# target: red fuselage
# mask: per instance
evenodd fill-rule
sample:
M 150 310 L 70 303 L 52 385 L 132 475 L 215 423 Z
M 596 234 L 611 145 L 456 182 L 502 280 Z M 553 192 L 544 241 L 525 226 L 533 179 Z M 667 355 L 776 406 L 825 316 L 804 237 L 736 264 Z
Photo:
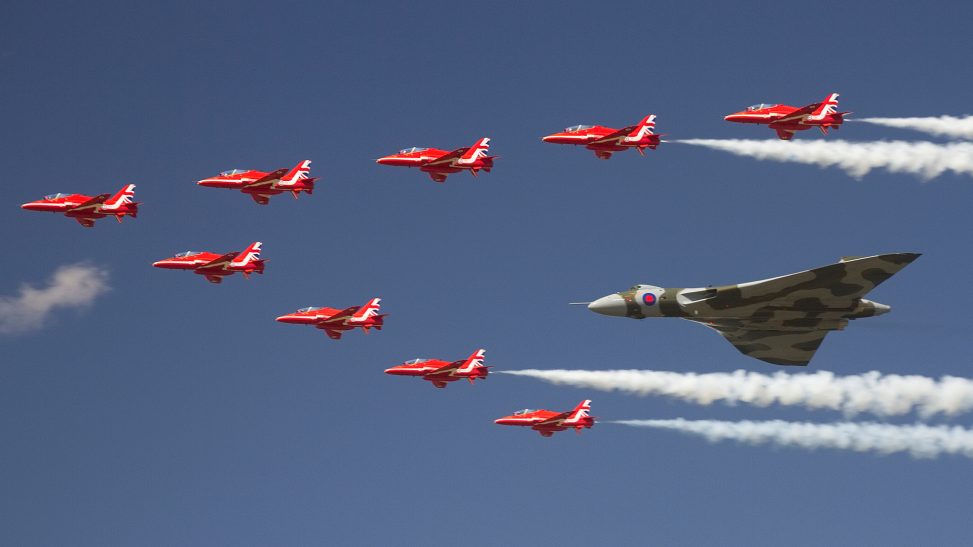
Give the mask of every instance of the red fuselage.
M 495 158 L 484 154 L 477 157 L 464 160 L 456 153 L 465 150 L 451 151 L 432 148 L 422 148 L 415 147 L 402 150 L 398 153 L 382 157 L 375 161 L 381 165 L 404 167 L 414 167 L 429 174 L 432 179 L 437 182 L 444 182 L 449 174 L 467 171 L 476 176 L 480 170 L 487 172 L 492 170 Z M 449 159 L 443 159 L 451 155 L 456 156 Z
M 259 204 L 266 205 L 270 196 L 278 195 L 287 192 L 293 193 L 295 199 L 301 192 L 312 195 L 316 178 L 308 176 L 310 160 L 305 160 L 292 169 L 285 168 L 270 172 L 256 170 L 234 169 L 222 172 L 218 175 L 198 181 L 197 185 L 207 187 L 238 190 L 249 195 Z
M 612 153 L 632 149 L 643 150 L 647 148 L 655 150 L 661 142 L 661 135 L 649 133 L 633 139 L 627 139 L 623 136 L 613 139 L 605 139 L 610 135 L 617 133 L 621 130 L 598 125 L 589 126 L 585 125 L 580 125 L 566 128 L 564 131 L 545 136 L 542 140 L 549 143 L 583 146 L 588 149 L 594 151 L 597 157 L 603 159 L 609 159 Z
M 595 419 L 585 413 L 576 416 L 577 411 L 560 413 L 544 409 L 538 410 L 525 409 L 504 417 L 495 420 L 495 424 L 504 425 L 529 427 L 545 437 L 550 437 L 553 433 L 570 429 L 575 429 L 578 433 L 584 428 L 590 428 L 595 424 Z
M 264 260 L 259 259 L 240 261 L 235 260 L 242 253 L 236 252 L 221 254 L 206 252 L 187 251 L 165 259 L 154 262 L 153 266 L 158 268 L 180 270 L 190 270 L 199 275 L 205 276 L 207 280 L 213 283 L 220 283 L 223 277 L 240 272 L 246 277 L 253 273 L 264 274 Z
M 469 365 L 469 360 L 449 361 L 434 359 L 414 359 L 384 370 L 386 374 L 401 376 L 419 377 L 430 382 L 437 388 L 445 388 L 447 383 L 466 378 L 472 384 L 476 378 L 486 379 L 490 370 L 486 367 L 481 365 Z
M 849 112 L 837 112 L 838 94 L 833 93 L 825 101 L 801 107 L 797 107 L 780 104 L 760 104 L 754 105 L 742 111 L 724 116 L 726 121 L 737 123 L 766 125 L 777 132 L 779 139 L 790 140 L 796 131 L 801 131 L 817 127 L 826 135 L 830 128 L 837 129 L 843 124 L 844 117 Z
M 137 217 L 139 204 L 134 202 L 120 202 L 111 210 L 105 208 L 105 201 L 110 195 L 89 196 L 81 194 L 65 194 L 59 193 L 47 196 L 43 199 L 30 202 L 21 205 L 22 209 L 32 211 L 60 213 L 69 218 L 73 218 L 86 227 L 93 226 L 95 220 L 112 216 L 119 220 L 125 216 Z
M 360 327 L 366 334 L 371 329 L 382 330 L 384 323 L 384 315 L 378 313 L 377 299 L 373 299 L 374 304 L 374 312 L 367 313 L 360 317 L 354 316 L 362 308 L 356 307 L 344 309 L 325 307 L 311 307 L 303 308 L 294 312 L 277 317 L 276 321 L 289 324 L 310 325 L 322 330 L 331 338 L 336 340 L 341 338 L 343 333 Z

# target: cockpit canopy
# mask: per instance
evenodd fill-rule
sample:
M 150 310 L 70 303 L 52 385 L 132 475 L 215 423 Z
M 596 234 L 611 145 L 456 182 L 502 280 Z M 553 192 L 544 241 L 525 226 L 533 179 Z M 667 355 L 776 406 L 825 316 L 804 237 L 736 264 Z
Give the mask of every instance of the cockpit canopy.
M 572 126 L 565 128 L 564 132 L 568 132 L 569 133 L 589 129 L 595 126 L 591 125 L 586 125 L 580 124 L 578 125 Z
M 761 104 L 757 104 L 747 107 L 746 111 L 755 111 L 770 108 L 778 105 L 774 104 L 760 103 Z
M 220 172 L 220 176 L 231 176 L 239 174 L 245 173 L 249 170 L 243 169 L 233 169 L 229 170 Z
M 401 154 L 408 154 L 428 150 L 428 148 L 412 147 L 404 149 L 403 149 L 398 152 Z
M 404 364 L 410 365 L 424 363 L 429 361 L 430 359 L 417 358 L 405 362 Z
M 304 313 L 321 309 L 320 307 L 306 307 L 297 310 L 298 313 Z
M 68 196 L 70 194 L 61 193 L 57 193 L 55 194 L 47 195 L 43 198 L 46 200 L 54 200 L 63 198 Z
M 638 284 L 633 286 L 629 289 L 633 291 L 646 290 L 651 290 L 662 289 L 661 287 L 645 284 Z
M 523 409 L 513 413 L 513 415 L 518 416 L 528 414 L 535 412 L 537 411 L 533 409 Z
M 182 258 L 192 256 L 199 254 L 200 254 L 200 252 L 192 251 L 185 251 L 187 252 L 182 252 L 175 255 L 173 256 L 176 258 Z

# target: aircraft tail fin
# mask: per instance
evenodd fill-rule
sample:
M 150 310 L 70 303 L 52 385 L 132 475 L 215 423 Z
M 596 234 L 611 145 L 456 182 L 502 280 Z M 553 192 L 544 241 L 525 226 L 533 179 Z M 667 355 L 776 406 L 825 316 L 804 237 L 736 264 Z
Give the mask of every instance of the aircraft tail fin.
M 310 170 L 311 160 L 303 160 L 284 175 L 280 180 L 279 186 L 284 187 L 296 185 L 299 182 L 303 181 L 305 185 L 309 184 L 313 184 L 314 179 L 309 176 Z
M 835 114 L 837 111 L 839 93 L 831 93 L 824 101 L 823 100 L 809 117 L 808 115 L 808 119 L 821 119 L 828 115 Z
M 465 151 L 457 162 L 457 163 L 462 165 L 474 163 L 477 160 L 486 157 L 489 150 L 489 146 L 490 138 L 484 137 L 480 139 L 472 146 Z
M 238 268 L 244 268 L 249 266 L 253 266 L 253 270 L 262 273 L 264 260 L 261 260 L 260 257 L 262 242 L 255 241 L 243 251 L 238 254 L 230 263 L 231 266 Z
M 654 134 L 654 131 L 656 115 L 651 114 L 644 117 L 627 136 L 627 140 L 634 141 L 640 140 L 646 137 L 646 136 Z
M 569 417 L 565 421 L 565 423 L 573 424 L 587 421 L 586 418 L 589 418 L 589 414 L 591 407 L 591 400 L 584 400 L 574 409 Z
M 369 302 L 362 306 L 356 311 L 352 315 L 348 322 L 355 323 L 363 323 L 372 320 L 371 323 L 375 323 L 376 316 L 379 316 L 381 298 L 372 298 Z M 380 316 L 378 319 L 379 326 L 382 322 Z
M 102 204 L 101 209 L 107 211 L 116 211 L 122 209 L 135 208 L 137 215 L 137 205 L 134 201 L 134 195 L 135 184 L 128 184 Z
M 458 372 L 468 373 L 478 369 L 487 369 L 484 365 L 485 353 L 485 349 L 481 348 L 472 353 L 463 363 L 459 368 Z

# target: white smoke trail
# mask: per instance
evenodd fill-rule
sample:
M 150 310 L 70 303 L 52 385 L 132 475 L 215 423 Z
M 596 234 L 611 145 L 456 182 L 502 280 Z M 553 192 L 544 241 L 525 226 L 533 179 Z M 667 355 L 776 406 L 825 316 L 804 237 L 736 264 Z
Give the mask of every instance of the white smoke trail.
M 774 404 L 840 411 L 847 416 L 868 413 L 884 417 L 903 415 L 915 411 L 923 419 L 939 414 L 953 416 L 973 410 L 973 379 L 945 376 L 938 380 L 925 376 L 884 374 L 874 371 L 859 375 L 837 376 L 831 372 L 797 373 L 778 372 L 769 374 L 739 370 L 732 372 L 702 373 L 643 370 L 543 370 L 529 369 L 502 373 L 534 378 L 555 384 L 606 391 L 619 391 L 644 396 L 667 396 L 694 404 L 707 405 L 720 401 L 730 404 L 743 403 L 764 407 Z
M 687 420 L 678 418 L 663 420 L 624 420 L 611 422 L 630 426 L 666 429 L 699 435 L 712 442 L 731 440 L 753 445 L 770 443 L 780 446 L 790 446 L 808 449 L 828 448 L 885 454 L 905 452 L 916 458 L 934 458 L 942 454 L 955 454 L 973 458 L 973 431 L 957 426 L 899 425 L 845 422 L 830 424 L 780 421 L 742 421 L 736 422 L 709 420 Z
M 893 141 L 862 142 L 809 140 L 800 141 L 727 139 L 687 139 L 674 142 L 706 147 L 756 159 L 807 164 L 822 167 L 838 167 L 854 178 L 861 178 L 874 169 L 884 169 L 890 172 L 914 174 L 925 180 L 934 178 L 948 171 L 965 175 L 973 175 L 973 143 L 945 143 Z
M 878 117 L 874 118 L 860 118 L 852 120 L 896 128 L 910 129 L 938 136 L 965 139 L 973 139 L 973 115 L 969 115 L 963 118 L 945 115 L 938 117 L 921 117 L 887 118 Z

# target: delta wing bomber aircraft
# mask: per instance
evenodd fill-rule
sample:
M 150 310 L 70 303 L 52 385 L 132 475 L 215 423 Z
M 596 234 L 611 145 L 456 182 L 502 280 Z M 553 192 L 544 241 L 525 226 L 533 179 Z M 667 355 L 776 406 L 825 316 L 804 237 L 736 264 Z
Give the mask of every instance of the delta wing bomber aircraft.
M 850 320 L 882 315 L 890 311 L 891 307 L 862 298 L 870 291 L 919 257 L 917 253 L 895 253 L 864 257 L 844 257 L 837 263 L 789 275 L 734 285 L 699 288 L 663 288 L 650 285 L 635 285 L 631 289 L 600 298 L 586 305 L 590 310 L 604 315 L 642 319 L 648 317 L 677 317 L 700 323 L 717 331 L 743 354 L 772 364 L 802 366 L 807 365 L 827 334 L 832 331 L 843 330 Z

